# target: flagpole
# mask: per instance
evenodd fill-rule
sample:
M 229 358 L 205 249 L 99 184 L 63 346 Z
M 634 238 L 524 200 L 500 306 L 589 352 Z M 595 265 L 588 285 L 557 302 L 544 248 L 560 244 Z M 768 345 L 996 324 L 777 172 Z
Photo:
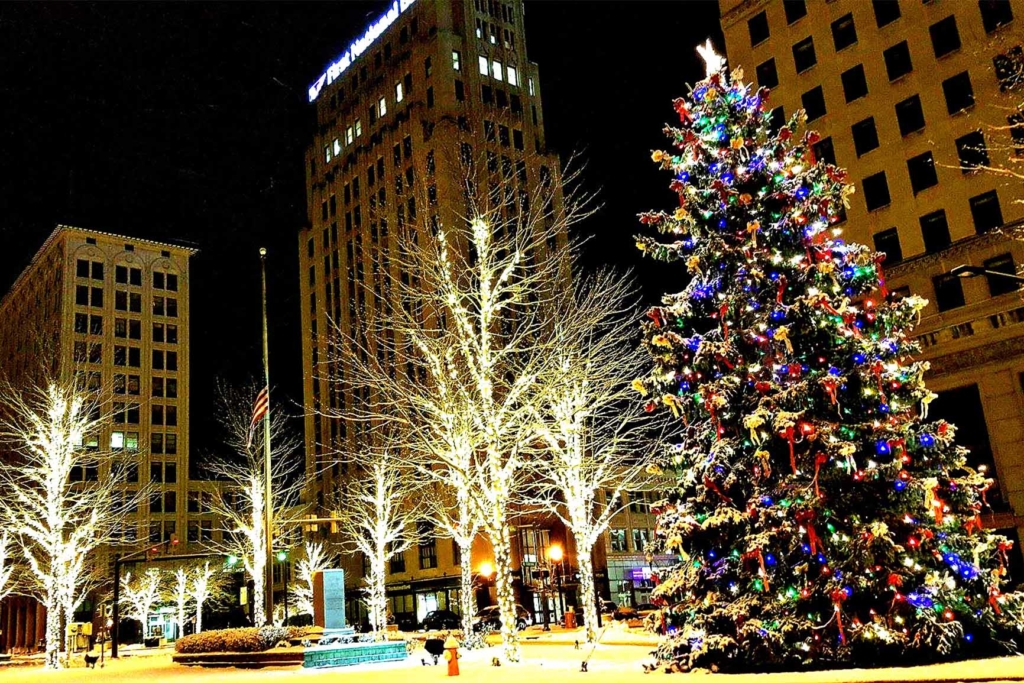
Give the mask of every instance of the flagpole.
M 266 551 L 265 570 L 265 616 L 268 625 L 273 625 L 273 515 L 270 418 L 269 399 L 269 379 L 267 302 L 266 259 L 267 250 L 261 246 L 259 250 L 261 260 L 263 361 L 265 386 L 268 393 L 268 407 L 263 418 L 264 428 L 265 521 Z

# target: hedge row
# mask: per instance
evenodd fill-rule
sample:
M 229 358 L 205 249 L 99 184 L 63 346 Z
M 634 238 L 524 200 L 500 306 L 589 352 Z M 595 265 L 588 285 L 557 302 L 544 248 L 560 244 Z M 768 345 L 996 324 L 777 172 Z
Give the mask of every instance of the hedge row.
M 276 627 L 267 626 L 259 628 L 240 628 L 205 631 L 198 634 L 188 635 L 178 639 L 175 644 L 176 653 L 193 654 L 216 652 L 261 652 L 271 649 L 283 640 L 292 640 L 304 637 L 310 632 L 310 627 Z

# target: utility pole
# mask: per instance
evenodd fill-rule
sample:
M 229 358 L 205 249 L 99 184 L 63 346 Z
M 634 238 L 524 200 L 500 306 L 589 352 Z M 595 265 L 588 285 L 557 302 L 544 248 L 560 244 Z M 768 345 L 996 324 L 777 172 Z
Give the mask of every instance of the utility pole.
M 265 385 L 268 396 L 268 405 L 264 418 L 264 460 L 265 492 L 265 533 L 266 541 L 265 612 L 268 625 L 273 623 L 273 519 L 271 448 L 270 440 L 271 436 L 269 394 L 269 355 L 267 309 L 266 248 L 261 247 L 259 251 L 261 260 L 263 361 Z

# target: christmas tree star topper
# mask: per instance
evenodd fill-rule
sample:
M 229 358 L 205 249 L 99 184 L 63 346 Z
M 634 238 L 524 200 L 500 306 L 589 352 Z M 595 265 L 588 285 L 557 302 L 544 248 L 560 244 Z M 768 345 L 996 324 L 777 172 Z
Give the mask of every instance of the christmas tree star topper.
M 725 64 L 724 57 L 716 53 L 709 37 L 705 44 L 697 46 L 697 51 L 704 61 L 706 69 L 706 78 L 717 72 L 721 71 Z

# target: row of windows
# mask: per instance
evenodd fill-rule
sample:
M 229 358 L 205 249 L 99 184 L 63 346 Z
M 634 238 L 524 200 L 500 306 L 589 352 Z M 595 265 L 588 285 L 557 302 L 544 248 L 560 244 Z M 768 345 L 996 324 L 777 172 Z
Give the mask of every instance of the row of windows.
M 74 313 L 74 331 L 79 334 L 98 335 L 103 335 L 103 316 L 94 314 Z M 137 340 L 141 338 L 141 321 L 136 319 L 114 318 L 114 337 Z M 178 328 L 177 324 L 152 323 L 152 337 L 154 342 L 173 344 L 178 343 Z
M 630 552 L 630 547 L 628 541 L 627 530 L 622 528 L 611 528 L 609 531 L 609 548 L 611 552 Z M 651 539 L 651 532 L 647 529 L 632 529 L 631 537 L 633 552 L 644 552 Z
M 140 404 L 115 401 L 112 406 L 112 423 L 117 424 L 140 424 Z M 151 424 L 163 426 L 177 426 L 178 422 L 177 408 L 175 405 L 151 404 Z
M 104 263 L 87 259 L 78 259 L 76 265 L 76 277 L 85 279 L 104 280 Z M 126 284 L 132 286 L 142 286 L 142 269 L 130 266 L 118 265 L 115 268 L 115 283 L 120 284 Z M 153 271 L 153 288 L 177 291 L 178 287 L 178 275 L 161 271 Z
M 76 285 L 75 303 L 79 306 L 98 308 L 102 308 L 104 304 L 103 288 L 99 287 L 92 287 L 85 285 Z M 115 290 L 114 310 L 142 313 L 142 299 L 140 293 L 121 290 Z M 178 317 L 178 301 L 175 297 L 152 296 L 152 315 L 172 317 Z
M 391 41 L 385 43 L 382 50 L 378 50 L 373 56 L 372 65 L 374 69 L 381 69 L 385 60 L 390 60 L 393 52 Z M 356 72 L 353 68 L 351 74 L 350 88 L 354 92 L 358 89 L 360 82 L 365 83 L 369 77 L 368 67 L 369 61 Z M 402 27 L 399 33 L 399 44 L 403 45 L 409 42 L 410 38 L 418 33 L 418 19 L 414 17 L 408 25 Z M 329 102 L 330 109 L 334 111 L 344 99 L 345 89 L 339 84 Z
M 479 55 L 478 60 L 478 68 L 480 75 L 492 77 L 495 80 L 501 82 L 503 80 L 512 86 L 519 87 L 519 78 L 517 68 L 511 64 L 503 65 L 501 61 L 496 59 L 490 59 L 484 55 Z
M 951 15 L 930 26 L 930 34 L 936 58 L 942 57 L 960 48 L 961 43 L 954 16 Z M 986 33 L 990 33 L 1013 21 L 1012 7 L 1008 0 L 979 0 L 978 5 L 981 21 Z M 831 22 L 831 30 L 835 52 L 857 43 L 856 27 L 851 12 Z M 881 28 L 894 22 L 902 16 L 898 0 L 871 0 L 877 27 Z M 759 45 L 770 37 L 770 29 L 766 10 L 747 20 L 751 46 Z M 793 24 L 807 14 L 806 0 L 784 0 L 783 4 L 788 25 Z

